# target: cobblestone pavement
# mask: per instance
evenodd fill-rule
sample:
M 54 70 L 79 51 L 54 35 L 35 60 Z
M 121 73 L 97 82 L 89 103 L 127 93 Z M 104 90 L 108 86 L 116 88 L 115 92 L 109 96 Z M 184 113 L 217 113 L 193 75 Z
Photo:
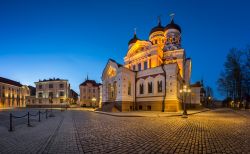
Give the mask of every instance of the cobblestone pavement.
M 0 153 L 112 153 L 116 154 L 121 153 L 250 153 L 250 118 L 229 110 L 216 110 L 189 116 L 186 120 L 180 117 L 117 117 L 85 111 L 66 111 L 53 118 L 50 118 L 32 127 L 28 127 L 24 125 L 17 126 L 16 130 L 12 132 L 8 132 L 6 128 L 0 126 Z

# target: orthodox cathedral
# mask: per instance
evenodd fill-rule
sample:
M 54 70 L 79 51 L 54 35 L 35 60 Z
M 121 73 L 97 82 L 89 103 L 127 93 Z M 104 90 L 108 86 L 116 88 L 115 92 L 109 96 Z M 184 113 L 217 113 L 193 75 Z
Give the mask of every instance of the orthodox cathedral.
M 168 25 L 163 26 L 159 19 L 157 27 L 152 28 L 149 34 L 149 40 L 141 40 L 135 33 L 132 39 L 128 43 L 128 49 L 127 54 L 124 58 L 124 66 L 111 59 L 110 58 L 104 69 L 102 75 L 102 111 L 131 111 L 135 110 L 154 111 L 163 111 L 175 112 L 182 109 L 182 94 L 179 92 L 183 85 L 190 85 L 191 67 L 191 59 L 186 57 L 185 51 L 181 45 L 181 27 L 175 23 L 173 17 Z

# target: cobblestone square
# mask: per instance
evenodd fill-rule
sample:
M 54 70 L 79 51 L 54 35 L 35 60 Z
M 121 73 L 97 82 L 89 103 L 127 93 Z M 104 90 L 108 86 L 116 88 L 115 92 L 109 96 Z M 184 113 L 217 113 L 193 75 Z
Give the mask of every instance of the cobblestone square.
M 62 112 L 56 111 L 56 117 L 44 119 L 40 122 L 33 121 L 33 127 L 27 127 L 25 121 L 16 125 L 14 132 L 9 132 L 6 118 L 8 114 L 2 113 L 0 115 L 1 121 L 6 121 L 0 123 L 0 153 L 115 153 L 113 154 L 122 153 L 250 153 L 250 116 L 249 112 L 237 112 L 230 110 L 220 109 L 191 115 L 186 119 L 178 116 L 170 117 L 118 117 L 86 111 L 69 110 Z

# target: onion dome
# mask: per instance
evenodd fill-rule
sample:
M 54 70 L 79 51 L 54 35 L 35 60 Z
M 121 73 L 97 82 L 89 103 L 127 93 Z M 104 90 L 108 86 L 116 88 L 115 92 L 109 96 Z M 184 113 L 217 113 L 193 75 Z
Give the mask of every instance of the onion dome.
M 150 35 L 155 32 L 158 31 L 164 31 L 164 27 L 162 26 L 160 20 L 158 24 L 156 27 L 152 28 L 149 35 Z
M 134 37 L 131 39 L 130 40 L 128 43 L 128 45 L 135 43 L 139 40 L 137 37 L 136 33 L 134 33 Z
M 179 25 L 175 24 L 173 18 L 170 23 L 171 24 L 169 24 L 165 27 L 165 31 L 169 29 L 175 29 L 179 31 L 181 34 L 181 29 Z

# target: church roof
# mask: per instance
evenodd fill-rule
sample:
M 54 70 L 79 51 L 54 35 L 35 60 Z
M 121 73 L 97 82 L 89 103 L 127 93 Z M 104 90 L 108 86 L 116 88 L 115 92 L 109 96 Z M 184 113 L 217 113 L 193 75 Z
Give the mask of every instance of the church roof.
M 122 67 L 124 65 L 120 64 L 114 60 L 112 59 L 108 59 L 111 61 L 117 64 L 119 66 L 117 67 Z
M 20 87 L 24 86 L 19 82 L 15 81 L 5 78 L 1 77 L 0 77 L 0 82 L 3 83 L 12 85 Z
M 165 30 L 172 29 L 177 29 L 181 34 L 181 29 L 179 25 L 175 24 L 173 18 L 170 23 L 165 27 Z

